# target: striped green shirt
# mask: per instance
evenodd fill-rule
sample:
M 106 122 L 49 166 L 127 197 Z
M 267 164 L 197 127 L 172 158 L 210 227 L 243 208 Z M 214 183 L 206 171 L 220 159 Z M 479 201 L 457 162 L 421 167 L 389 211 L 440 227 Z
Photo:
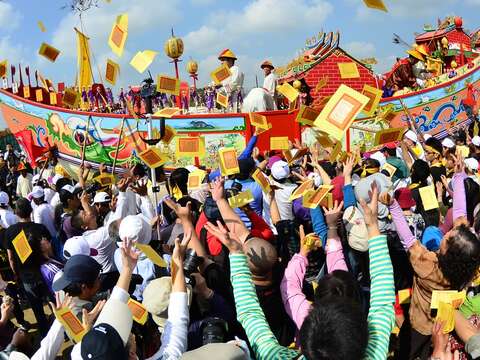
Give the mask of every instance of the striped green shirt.
M 257 359 L 262 360 L 287 359 L 306 359 L 295 350 L 289 349 L 280 345 L 270 329 L 259 303 L 245 254 L 230 254 L 231 278 L 233 286 L 238 320 L 244 328 Z M 394 322 L 394 314 L 393 303 L 395 299 L 395 294 L 393 276 L 393 270 L 387 247 L 386 236 L 380 235 L 369 240 L 370 254 L 371 291 L 370 308 L 368 316 L 369 338 L 365 359 L 386 359 L 388 350 L 389 338 Z

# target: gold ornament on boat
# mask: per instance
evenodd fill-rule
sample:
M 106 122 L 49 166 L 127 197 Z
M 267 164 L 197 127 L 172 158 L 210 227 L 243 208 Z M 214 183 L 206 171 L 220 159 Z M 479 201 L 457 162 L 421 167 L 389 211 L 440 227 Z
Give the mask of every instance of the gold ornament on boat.
M 198 69 L 198 64 L 197 62 L 193 60 L 189 60 L 187 63 L 186 68 L 187 72 L 191 75 L 195 75 L 197 73 Z
M 300 89 L 302 84 L 301 85 L 301 81 L 297 79 L 297 80 L 294 81 L 293 84 L 292 84 L 295 89 L 298 90 Z
M 182 56 L 184 49 L 184 47 L 183 40 L 174 36 L 173 29 L 172 30 L 172 37 L 171 37 L 165 42 L 164 46 L 165 54 L 169 57 L 173 59 L 177 59 Z

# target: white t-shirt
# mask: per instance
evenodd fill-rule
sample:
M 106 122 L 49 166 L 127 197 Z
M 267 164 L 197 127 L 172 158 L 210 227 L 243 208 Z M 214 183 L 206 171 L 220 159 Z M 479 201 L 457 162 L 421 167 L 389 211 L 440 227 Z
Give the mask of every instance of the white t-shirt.
M 27 198 L 28 194 L 32 191 L 32 180 L 33 176 L 29 173 L 28 172 L 25 178 L 21 175 L 18 176 L 17 183 L 17 195 L 24 198 Z
M 274 73 L 273 72 L 271 73 L 265 77 L 263 85 L 263 88 L 268 91 L 268 93 L 272 96 L 276 95 L 275 94 L 276 89 L 277 79 Z
M 278 186 L 281 189 L 275 190 L 275 198 L 278 208 L 280 215 L 280 220 L 293 220 L 295 217 L 293 211 L 293 203 L 289 199 L 294 190 L 298 187 L 296 186 L 298 185 L 287 182 L 285 183 L 281 183 L 274 181 L 274 184 Z
M 56 236 L 57 231 L 54 224 L 54 209 L 50 204 L 46 203 L 41 204 L 36 206 L 33 212 L 33 219 L 35 223 L 42 224 L 48 229 L 52 237 Z
M 61 203 L 60 199 L 59 194 L 58 192 L 55 192 L 49 203 L 50 203 L 50 205 L 54 208 L 59 204 Z
M 10 210 L 8 209 L 1 209 L 0 207 L 0 226 L 1 226 L 5 229 L 14 224 L 18 222 L 17 216 Z

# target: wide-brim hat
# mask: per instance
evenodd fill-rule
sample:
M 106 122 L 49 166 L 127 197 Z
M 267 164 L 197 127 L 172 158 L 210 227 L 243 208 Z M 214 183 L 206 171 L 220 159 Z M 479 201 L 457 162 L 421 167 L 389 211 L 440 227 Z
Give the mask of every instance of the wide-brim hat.
M 424 62 L 425 60 L 424 56 L 418 50 L 414 49 L 409 49 L 411 50 L 407 50 L 406 53 L 415 58 L 419 60 Z
M 229 58 L 235 60 L 237 60 L 237 58 L 233 52 L 229 49 L 225 49 L 219 54 L 218 59 L 221 60 L 224 58 Z
M 262 69 L 266 67 L 271 67 L 269 68 L 274 69 L 274 67 L 272 63 L 268 60 L 267 60 L 263 62 L 260 67 Z
M 421 44 L 416 47 L 416 50 L 420 53 L 425 56 L 428 56 L 429 55 L 427 46 L 425 44 Z

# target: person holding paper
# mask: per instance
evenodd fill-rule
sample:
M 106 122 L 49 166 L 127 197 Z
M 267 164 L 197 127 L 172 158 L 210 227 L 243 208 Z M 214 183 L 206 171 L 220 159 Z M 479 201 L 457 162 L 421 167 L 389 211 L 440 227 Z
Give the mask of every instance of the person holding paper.
M 241 72 L 239 66 L 234 64 L 237 58 L 233 52 L 229 49 L 225 49 L 219 54 L 218 59 L 223 63 L 227 65 L 230 70 L 231 74 L 228 78 L 222 81 L 222 90 L 228 95 L 231 108 L 232 112 L 238 112 L 243 101 L 243 86 L 244 76 L 243 72 Z
M 455 174 L 452 180 L 453 188 L 453 229 L 446 234 L 441 242 L 439 252 L 428 251 L 412 234 L 398 203 L 386 194 L 382 194 L 380 198 L 381 202 L 388 206 L 397 231 L 404 248 L 408 251 L 409 259 L 414 271 L 414 278 L 411 304 L 409 313 L 411 329 L 409 346 L 404 346 L 400 351 L 401 358 L 413 359 L 417 357 L 424 358 L 428 356 L 433 323 L 430 306 L 433 290 L 455 290 L 460 291 L 466 288 L 475 276 L 480 264 L 480 242 L 476 234 L 471 231 L 468 225 L 464 181 L 466 177 L 462 157 L 457 157 L 455 170 Z M 408 325 L 404 327 L 408 332 Z

